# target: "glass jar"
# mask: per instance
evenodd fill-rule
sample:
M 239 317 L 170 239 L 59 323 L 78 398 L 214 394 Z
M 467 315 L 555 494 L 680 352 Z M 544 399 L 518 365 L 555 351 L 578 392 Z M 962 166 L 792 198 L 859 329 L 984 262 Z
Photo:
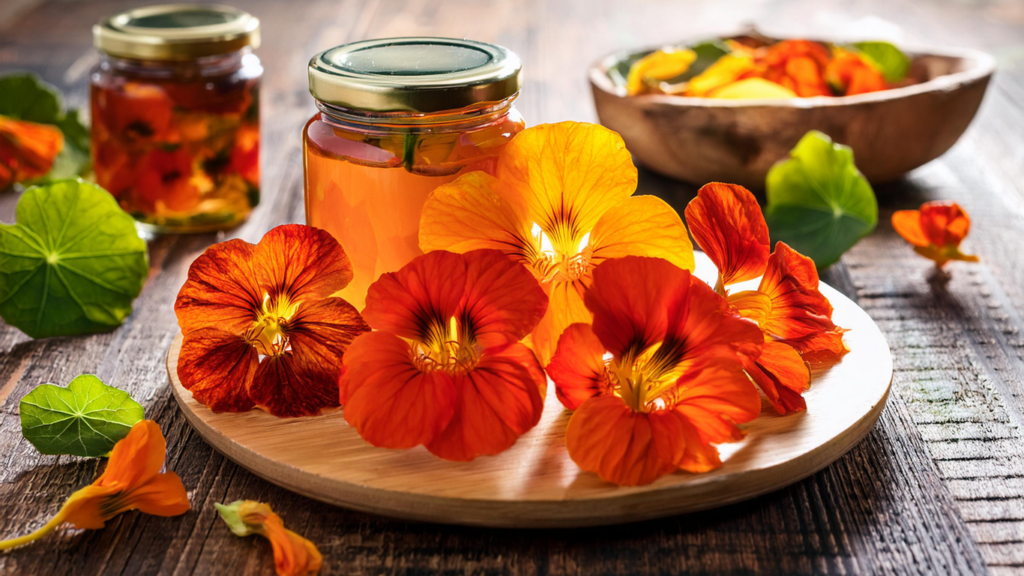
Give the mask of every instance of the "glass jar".
M 232 227 L 246 220 L 259 201 L 259 87 L 263 69 L 252 50 L 259 45 L 259 21 L 248 13 L 225 6 L 181 5 L 153 6 L 131 10 L 103 20 L 93 28 L 94 42 L 102 57 L 91 76 L 92 158 L 97 182 L 115 196 L 123 209 L 136 218 L 144 232 L 160 233 L 204 232 Z
M 340 295 L 360 309 L 364 305 L 367 288 L 383 273 L 395 271 L 420 254 L 418 234 L 423 203 L 435 188 L 475 169 L 493 172 L 499 150 L 526 126 L 513 104 L 519 92 L 521 62 L 515 54 L 494 44 L 442 38 L 397 38 L 358 42 L 337 47 L 315 56 L 309 64 L 310 89 L 319 110 L 304 126 L 305 203 L 307 224 L 329 231 L 343 246 L 354 268 L 354 279 Z

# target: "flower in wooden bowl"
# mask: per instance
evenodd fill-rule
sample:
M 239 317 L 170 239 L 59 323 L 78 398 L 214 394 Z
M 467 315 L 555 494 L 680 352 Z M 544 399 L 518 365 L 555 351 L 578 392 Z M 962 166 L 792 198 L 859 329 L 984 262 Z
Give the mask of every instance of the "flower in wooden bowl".
M 784 60 L 761 57 L 750 46 L 750 34 L 688 45 L 697 54 L 689 76 L 677 84 L 666 78 L 647 78 L 649 89 L 629 94 L 622 73 L 653 49 L 622 51 L 599 60 L 588 71 L 600 123 L 619 133 L 636 159 L 653 170 L 674 178 L 698 184 L 714 181 L 735 182 L 751 188 L 763 188 L 768 169 L 779 160 L 810 130 L 818 130 L 853 148 L 859 169 L 874 183 L 893 180 L 943 154 L 956 142 L 974 117 L 996 65 L 988 54 L 966 49 L 906 49 L 906 80 L 889 79 L 884 90 L 866 65 L 850 55 L 856 45 L 882 44 L 869 42 L 849 45 L 821 42 L 832 50 L 832 63 L 801 53 Z M 814 61 L 833 95 L 785 97 L 788 92 L 814 94 L 802 89 L 809 79 L 816 82 Z M 694 81 L 698 69 L 709 69 L 727 53 L 711 74 Z M 765 55 L 775 40 L 757 36 Z M 764 92 L 765 80 L 778 84 L 779 90 Z

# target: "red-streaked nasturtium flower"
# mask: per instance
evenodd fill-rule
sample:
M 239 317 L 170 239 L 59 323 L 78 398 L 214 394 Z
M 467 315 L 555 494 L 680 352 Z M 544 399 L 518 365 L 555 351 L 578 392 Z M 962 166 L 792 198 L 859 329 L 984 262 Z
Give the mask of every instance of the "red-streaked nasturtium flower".
M 283 520 L 271 508 L 268 504 L 249 500 L 240 500 L 227 505 L 214 504 L 221 517 L 235 536 L 246 537 L 254 534 L 264 537 L 271 543 L 275 565 L 275 571 L 278 576 L 312 576 L 318 573 L 322 565 L 322 555 L 311 541 L 284 527 Z
M 596 267 L 592 284 L 585 297 L 586 306 L 593 314 L 593 325 L 577 323 L 564 332 L 548 371 L 555 383 L 558 397 L 567 408 L 574 410 L 566 431 L 566 445 L 570 456 L 584 470 L 597 473 L 602 479 L 621 485 L 644 485 L 678 469 L 701 473 L 722 465 L 715 444 L 742 439 L 743 433 L 736 425 L 754 419 L 761 409 L 758 394 L 741 367 L 740 358 L 758 355 L 764 338 L 754 324 L 733 314 L 727 302 L 698 278 L 660 258 L 627 257 L 608 261 Z
M 0 190 L 7 188 L 10 184 L 44 176 L 49 172 L 56 157 L 64 147 L 63 133 L 57 127 L 13 119 L 0 114 Z
M 637 183 L 637 171 L 619 135 L 599 125 L 565 122 L 531 127 L 518 134 L 500 154 L 494 176 L 474 171 L 434 190 L 424 205 L 419 238 L 422 251 L 443 250 L 462 252 L 478 249 L 497 249 L 531 269 L 542 284 L 550 299 L 548 310 L 532 333 L 532 344 L 540 360 L 546 363 L 554 352 L 560 333 L 574 322 L 590 322 L 591 316 L 582 301 L 594 267 L 608 259 L 631 255 L 661 257 L 684 269 L 694 269 L 692 249 L 687 232 L 678 214 L 665 201 L 653 196 L 633 196 Z
M 73 493 L 54 517 L 41 528 L 25 536 L 0 542 L 0 551 L 23 545 L 42 537 L 66 522 L 80 529 L 99 529 L 104 527 L 106 521 L 125 511 L 138 510 L 147 514 L 169 517 L 183 514 L 190 509 L 187 493 L 179 477 L 173 472 L 160 472 L 165 460 L 166 443 L 158 425 L 154 421 L 144 420 L 135 424 L 126 437 L 115 444 L 104 472 L 92 484 Z
M 947 201 L 933 201 L 922 204 L 919 210 L 903 210 L 893 213 L 892 224 L 897 233 L 912 245 L 917 253 L 932 260 L 940 267 L 952 260 L 978 262 L 978 256 L 961 253 L 959 246 L 970 230 L 970 219 L 966 212 L 955 202 Z
M 496 250 L 473 250 L 462 255 L 438 250 L 418 257 L 397 272 L 384 274 L 368 289 L 365 318 L 376 331 L 358 336 L 345 355 L 339 390 L 345 418 L 367 442 L 376 446 L 399 449 L 423 445 L 434 454 L 448 460 L 466 461 L 504 451 L 540 420 L 547 378 L 533 351 L 520 343 L 544 315 L 548 299 L 531 271 Z
M 831 58 L 829 50 L 820 43 L 807 40 L 784 40 L 768 47 L 762 61 L 765 70 L 762 75 L 766 79 L 779 84 L 793 91 L 800 97 L 831 96 L 831 91 L 824 77 L 824 71 Z
M 237 239 L 213 245 L 192 263 L 187 280 L 178 294 L 175 309 L 184 338 L 178 362 L 178 376 L 183 386 L 191 391 L 195 399 L 216 412 L 245 411 L 257 406 L 276 416 L 300 416 L 317 414 L 321 409 L 338 406 L 337 380 L 345 350 L 356 336 L 370 329 L 353 306 L 343 299 L 329 296 L 345 287 L 352 278 L 352 268 L 342 247 L 328 232 L 294 223 L 271 229 L 257 245 Z
M 885 90 L 888 86 L 883 73 L 874 65 L 866 60 L 858 53 L 837 48 L 835 53 L 825 69 L 825 77 L 828 83 L 837 89 L 839 93 L 848 96 Z
M 749 191 L 738 185 L 714 183 L 703 186 L 684 212 L 695 239 L 720 271 L 716 290 L 726 296 L 725 286 L 762 276 L 758 289 L 727 295 L 737 314 L 758 323 L 767 342 L 758 356 L 745 359 L 745 368 L 757 384 L 779 414 L 806 409 L 806 405 L 801 395 L 810 385 L 810 370 L 807 362 L 822 363 L 838 360 L 847 350 L 842 340 L 844 330 L 832 323 L 832 307 L 818 288 L 819 280 L 813 262 L 781 242 L 777 243 L 775 251 L 769 255 L 770 243 L 767 226 L 756 200 Z

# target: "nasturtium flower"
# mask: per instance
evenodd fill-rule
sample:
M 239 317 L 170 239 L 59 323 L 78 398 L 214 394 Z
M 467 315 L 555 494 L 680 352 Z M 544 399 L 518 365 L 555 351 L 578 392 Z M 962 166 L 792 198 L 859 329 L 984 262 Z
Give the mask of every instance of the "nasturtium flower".
M 421 249 L 463 252 L 478 249 L 497 249 L 531 269 L 549 295 L 550 304 L 546 313 L 532 333 L 532 345 L 543 363 L 550 359 L 562 331 L 574 322 L 589 322 L 592 317 L 582 301 L 594 267 L 608 259 L 631 255 L 661 257 L 682 268 L 694 269 L 692 246 L 680 217 L 665 201 L 653 196 L 633 196 L 637 183 L 637 171 L 619 135 L 599 125 L 570 122 L 533 126 L 518 134 L 500 153 L 494 175 L 474 171 L 434 190 L 424 205 L 419 236 Z
M 701 473 L 722 465 L 715 444 L 742 439 L 743 433 L 736 425 L 754 419 L 760 411 L 760 398 L 741 366 L 741 358 L 757 356 L 764 338 L 754 324 L 732 314 L 727 301 L 690 273 L 660 258 L 627 257 L 608 261 L 598 266 L 584 302 L 593 315 L 593 324 L 574 323 L 563 335 L 548 370 L 562 404 L 574 411 L 566 431 L 567 453 L 584 470 L 597 473 L 602 479 L 621 485 L 647 484 L 678 469 Z
M 402 449 L 422 445 L 443 459 L 463 461 L 504 451 L 540 420 L 547 380 L 536 355 L 519 341 L 529 333 L 544 314 L 548 299 L 530 270 L 495 250 L 476 250 L 461 254 L 437 250 L 418 257 L 397 272 L 384 274 L 370 286 L 364 316 L 375 331 L 359 336 L 346 352 L 339 392 L 346 420 L 369 443 L 380 447 Z
M 797 94 L 790 89 L 771 81 L 761 78 L 753 77 L 739 80 L 721 87 L 707 94 L 707 98 L 728 99 L 781 99 L 796 98 Z
M 824 77 L 824 71 L 830 60 L 829 50 L 822 44 L 807 40 L 785 40 L 769 46 L 762 62 L 765 70 L 762 77 L 792 90 L 800 97 L 831 96 L 831 91 Z
M 128 139 L 134 142 L 164 141 L 171 130 L 174 103 L 158 85 L 127 82 L 116 90 L 96 90 L 92 109 L 94 117 L 98 118 L 99 140 L 115 136 Z M 109 128 L 110 134 L 104 133 Z
M 303 225 L 283 225 L 269 231 L 257 245 L 236 239 L 213 245 L 191 264 L 187 281 L 178 294 L 175 309 L 184 338 L 178 362 L 178 375 L 183 386 L 191 391 L 195 399 L 216 412 L 243 411 L 259 407 L 276 416 L 316 415 L 321 409 L 338 406 L 337 380 L 346 348 L 356 336 L 370 329 L 359 314 L 346 300 L 329 296 L 345 287 L 352 278 L 352 268 L 342 247 L 328 232 Z
M 847 350 L 842 340 L 844 330 L 832 323 L 832 306 L 818 289 L 819 279 L 813 262 L 779 241 L 770 256 L 768 229 L 759 206 L 751 193 L 739 185 L 713 183 L 703 186 L 684 213 L 697 241 L 720 271 L 716 290 L 727 297 L 734 310 L 743 317 L 758 323 L 764 335 L 765 344 L 759 355 L 745 358 L 744 366 L 779 414 L 806 409 L 806 405 L 800 394 L 809 387 L 811 378 L 808 362 L 823 363 L 838 360 Z M 758 278 L 762 278 L 757 289 L 729 294 L 725 287 L 737 282 Z
M 828 83 L 835 88 L 839 93 L 847 96 L 884 90 L 888 87 L 886 80 L 881 70 L 859 53 L 837 48 L 832 59 L 825 68 L 825 77 Z
M 756 76 L 760 72 L 752 54 L 731 53 L 721 57 L 700 74 L 690 80 L 685 91 L 686 96 L 700 97 L 707 96 L 713 92 L 740 80 Z
M 275 564 L 275 571 L 278 576 L 312 576 L 318 573 L 322 565 L 322 555 L 311 541 L 286 528 L 280 516 L 273 512 L 269 504 L 248 500 L 243 500 L 226 505 L 215 504 L 218 513 L 234 534 L 241 537 L 246 537 L 254 534 L 264 537 L 271 543 Z
M 160 472 L 165 460 L 166 443 L 158 425 L 154 421 L 144 420 L 135 424 L 127 435 L 114 446 L 105 470 L 92 484 L 73 493 L 54 517 L 41 528 L 25 536 L 0 542 L 0 551 L 26 544 L 44 536 L 64 523 L 68 523 L 79 529 L 99 529 L 104 527 L 106 521 L 125 511 L 134 510 L 157 516 L 175 516 L 183 514 L 190 509 L 187 493 L 179 477 L 173 472 Z
M 669 47 L 657 50 L 635 62 L 630 68 L 627 79 L 627 94 L 631 96 L 641 94 L 647 90 L 648 84 L 671 79 L 684 74 L 697 58 L 696 52 L 690 49 L 678 49 Z
M 959 246 L 970 230 L 970 219 L 966 212 L 955 202 L 947 201 L 935 201 L 923 203 L 919 210 L 903 210 L 893 213 L 892 224 L 897 233 L 912 245 L 917 253 L 934 261 L 940 268 L 951 260 L 978 262 L 978 256 L 961 253 Z
M 150 213 L 183 212 L 191 210 L 200 203 L 200 191 L 193 179 L 194 171 L 192 155 L 185 149 L 170 151 L 157 148 L 146 154 L 141 160 L 137 169 L 135 186 L 133 187 L 134 205 L 141 207 Z
M 50 171 L 57 156 L 64 147 L 63 133 L 54 126 L 19 120 L 0 115 L 0 191 L 12 184 L 44 176 Z

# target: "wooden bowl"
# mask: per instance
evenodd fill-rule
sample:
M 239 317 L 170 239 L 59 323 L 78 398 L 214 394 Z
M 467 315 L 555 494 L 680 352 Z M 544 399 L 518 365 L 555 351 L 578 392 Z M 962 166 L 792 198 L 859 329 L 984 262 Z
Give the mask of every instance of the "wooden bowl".
M 700 185 L 713 181 L 736 183 L 755 189 L 763 188 L 768 169 L 790 151 L 807 131 L 816 129 L 853 148 L 857 166 L 873 184 L 893 180 L 943 154 L 957 141 L 976 113 L 995 67 L 995 59 L 985 53 L 963 49 L 905 50 L 913 61 L 910 76 L 920 79 L 920 83 L 878 92 L 844 97 L 820 97 L 777 100 L 729 100 L 660 95 L 626 96 L 625 89 L 614 84 L 607 72 L 614 64 L 649 49 L 615 53 L 602 59 L 589 68 L 589 77 L 600 123 L 622 135 L 629 150 L 641 164 L 664 175 Z

